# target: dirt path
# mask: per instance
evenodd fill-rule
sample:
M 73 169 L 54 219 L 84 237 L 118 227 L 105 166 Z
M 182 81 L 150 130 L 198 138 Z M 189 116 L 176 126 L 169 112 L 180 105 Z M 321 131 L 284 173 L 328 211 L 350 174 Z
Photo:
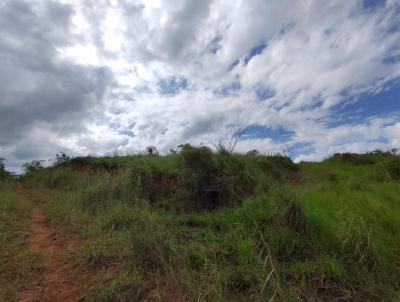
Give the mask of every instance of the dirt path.
M 77 271 L 66 259 L 68 254 L 73 250 L 78 248 L 78 242 L 71 239 L 60 238 L 56 231 L 45 225 L 45 217 L 42 211 L 38 206 L 34 206 L 32 210 L 28 241 L 28 248 L 33 252 L 37 252 L 43 255 L 40 267 L 42 274 L 41 279 L 37 280 L 23 291 L 18 294 L 17 301 L 23 302 L 34 301 L 42 302 L 65 301 L 67 302 L 78 301 L 80 296 L 77 287 Z M 18 191 L 27 199 L 26 192 L 21 193 L 24 189 L 19 188 Z

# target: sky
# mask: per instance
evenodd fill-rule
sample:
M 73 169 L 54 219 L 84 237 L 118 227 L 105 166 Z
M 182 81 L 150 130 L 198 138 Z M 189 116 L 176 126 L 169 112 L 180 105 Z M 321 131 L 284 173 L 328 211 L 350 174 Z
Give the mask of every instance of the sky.
M 74 0 L 62 1 L 40 0 L 1 0 L 0 6 L 0 157 L 6 158 L 6 169 L 19 173 L 23 163 L 36 159 L 54 159 L 56 153 L 64 152 L 72 156 L 87 155 L 133 154 L 145 150 L 146 146 L 153 145 L 163 154 L 183 143 L 202 144 L 212 147 L 219 143 L 227 144 L 234 134 L 238 139 L 235 151 L 240 152 L 256 149 L 263 153 L 284 151 L 296 161 L 321 160 L 337 152 L 362 152 L 400 147 L 400 0 L 200 0 L 115 0 Z

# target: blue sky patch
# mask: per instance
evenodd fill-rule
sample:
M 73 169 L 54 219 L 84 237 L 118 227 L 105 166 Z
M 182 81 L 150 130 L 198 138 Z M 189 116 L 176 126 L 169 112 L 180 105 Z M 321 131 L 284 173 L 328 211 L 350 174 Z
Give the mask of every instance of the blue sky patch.
M 213 38 L 209 44 L 208 43 L 208 48 L 212 53 L 216 54 L 221 47 L 222 37 L 221 35 L 217 35 L 214 39 Z
M 273 90 L 263 87 L 258 87 L 255 89 L 255 93 L 258 100 L 263 101 L 272 97 L 276 94 L 275 93 Z
M 315 153 L 315 148 L 312 143 L 304 142 L 300 142 L 290 146 L 288 153 L 289 153 L 288 156 L 292 157 L 290 158 L 295 158 L 301 155 L 309 155 Z
M 233 94 L 237 92 L 241 89 L 241 85 L 239 81 L 235 81 L 230 84 L 223 86 L 215 90 L 214 93 L 219 96 L 228 96 Z
M 183 90 L 185 90 L 188 86 L 187 80 L 185 78 L 174 76 L 170 76 L 172 77 L 163 78 L 158 81 L 158 90 L 160 94 L 165 95 L 172 96 L 177 94 Z
M 241 61 L 238 59 L 234 61 L 233 61 L 229 67 L 228 70 L 229 71 L 233 70 L 239 63 Z
M 287 130 L 280 126 L 274 127 L 269 127 L 257 124 L 252 124 L 243 129 L 239 134 L 239 135 L 242 140 L 249 139 L 264 139 L 269 138 L 276 142 L 284 142 L 290 139 L 291 136 L 295 133 Z
M 136 136 L 135 135 L 134 132 L 128 129 L 125 129 L 120 131 L 119 130 L 119 134 L 124 135 L 126 135 L 132 138 Z
M 265 42 L 263 42 L 258 45 L 257 45 L 251 49 L 249 53 L 245 56 L 244 60 L 244 64 L 247 65 L 247 64 L 253 57 L 262 53 L 267 46 L 267 43 Z
M 389 140 L 385 137 L 383 136 L 381 136 L 375 139 L 367 140 L 368 142 L 373 143 L 388 144 L 389 142 Z
M 364 0 L 362 1 L 364 9 L 373 9 L 378 8 L 386 5 L 386 0 Z
M 361 123 L 372 117 L 376 116 L 392 114 L 396 112 L 400 112 L 400 83 L 387 84 L 379 93 L 366 93 L 351 99 L 350 99 L 343 104 L 337 106 L 332 109 L 332 115 L 335 119 L 328 123 L 329 127 L 334 127 L 351 123 Z

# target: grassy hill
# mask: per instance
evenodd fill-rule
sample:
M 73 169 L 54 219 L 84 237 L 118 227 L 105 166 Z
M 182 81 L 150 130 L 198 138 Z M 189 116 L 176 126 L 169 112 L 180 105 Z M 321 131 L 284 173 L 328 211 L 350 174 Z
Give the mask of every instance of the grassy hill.
M 98 301 L 325 301 L 341 300 L 362 301 L 396 301 L 400 295 L 400 157 L 394 153 L 378 151 L 366 154 L 338 154 L 320 163 L 294 163 L 285 156 L 234 155 L 223 152 L 216 154 L 206 147 L 196 148 L 186 144 L 178 153 L 166 156 L 150 155 L 138 155 L 122 157 L 83 157 L 65 161 L 53 167 L 28 173 L 23 180 L 47 214 L 49 224 L 81 238 L 84 242 L 82 253 L 75 261 L 88 271 L 80 280 L 87 293 L 84 299 Z

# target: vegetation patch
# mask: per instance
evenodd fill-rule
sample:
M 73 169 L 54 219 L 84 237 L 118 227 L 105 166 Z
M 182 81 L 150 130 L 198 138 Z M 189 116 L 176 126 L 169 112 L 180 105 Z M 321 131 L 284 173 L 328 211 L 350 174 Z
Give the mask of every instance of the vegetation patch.
M 365 154 L 337 154 L 320 163 L 293 163 L 289 158 L 279 155 L 265 156 L 256 152 L 244 155 L 221 151 L 215 154 L 210 148 L 183 145 L 171 155 L 161 156 L 157 152 L 123 157 L 87 158 L 82 159 L 96 173 L 87 173 L 73 167 L 74 158 L 50 168 L 36 170 L 26 174 L 24 181 L 31 189 L 49 195 L 44 204 L 50 223 L 56 223 L 68 230 L 72 226 L 87 242 L 84 248 L 82 263 L 99 277 L 87 298 L 96 301 L 308 301 L 395 301 L 400 291 L 400 268 L 399 264 L 400 228 L 400 189 L 397 177 L 398 154 L 376 151 Z M 117 173 L 108 167 L 118 167 Z

